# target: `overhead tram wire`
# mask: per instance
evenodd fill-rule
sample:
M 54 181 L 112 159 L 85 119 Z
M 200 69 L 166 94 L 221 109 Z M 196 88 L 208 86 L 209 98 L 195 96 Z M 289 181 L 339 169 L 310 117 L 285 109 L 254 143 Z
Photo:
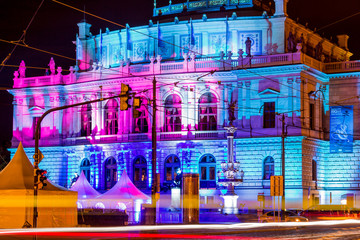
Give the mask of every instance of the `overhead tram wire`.
M 76 59 L 59 54 L 44 50 L 38 48 L 32 47 L 26 44 L 22 44 L 14 41 L 10 41 L 2 39 L 0 39 L 0 43 L 1 42 L 12 44 L 15 44 L 15 47 L 19 46 L 31 49 L 37 51 L 49 54 L 60 57 L 70 60 L 76 61 Z
M 56 0 L 50 0 L 56 3 L 60 4 L 75 10 L 99 19 L 113 24 L 121 27 L 126 29 L 126 26 L 123 25 L 112 21 L 102 17 L 96 15 L 77 8 L 67 4 L 61 2 Z M 221 63 L 228 64 L 227 62 L 223 60 L 219 60 L 211 56 L 205 55 L 202 54 L 189 49 L 185 47 L 182 47 L 172 43 L 161 40 L 165 43 L 170 44 L 181 49 L 188 50 L 197 54 L 201 56 L 204 56 L 212 58 L 216 61 L 223 62 Z M 267 79 L 272 81 L 276 81 L 272 79 L 259 74 L 254 73 L 246 68 L 237 69 L 237 70 L 241 70 L 242 69 L 251 73 Z M 146 34 L 136 30 L 129 28 L 131 30 L 135 32 L 146 36 L 151 38 L 159 40 L 158 38 L 151 35 Z M 278 83 L 285 86 L 288 86 L 280 82 Z M 295 90 L 300 91 L 302 91 L 295 88 L 293 88 Z M 144 77 L 143 77 L 143 78 L 147 79 Z
M 60 2 L 56 0 L 50 0 L 54 2 L 65 6 L 71 8 L 75 10 L 94 17 L 121 27 L 126 28 L 126 26 L 117 23 L 93 14 L 87 12 L 79 9 L 67 4 Z M 204 55 L 200 53 L 195 52 L 185 47 L 182 47 L 169 42 L 163 41 L 164 42 L 173 45 L 173 46 L 188 50 L 198 54 L 201 56 L 206 56 L 212 58 L 216 61 L 222 62 L 227 64 L 226 61 L 222 60 L 223 61 L 214 58 L 211 56 Z M 246 68 L 241 68 L 236 70 L 242 70 L 242 69 L 260 77 L 270 80 L 275 82 L 272 78 L 266 77 L 260 74 L 255 73 L 251 71 Z M 154 39 L 158 39 L 158 38 L 141 32 L 130 28 L 129 29 L 135 32 L 146 36 Z M 302 93 L 307 94 L 303 90 L 303 92 L 299 89 L 292 87 L 291 88 Z M 147 80 L 151 80 L 143 76 L 136 76 L 131 74 L 131 76 L 135 77 L 139 77 L 143 78 Z M 289 87 L 289 86 L 280 82 L 276 82 L 278 83 L 287 87 Z M 72 60 L 75 60 L 64 56 L 61 56 Z M 42 50 L 38 49 L 32 48 L 32 49 L 41 51 Z M 107 69 L 111 69 L 109 68 L 104 68 Z
M 123 25 L 107 19 L 88 12 L 82 10 L 67 4 L 61 2 L 56 0 L 50 0 L 52 1 L 70 8 L 83 13 L 102 20 L 108 22 L 126 29 L 126 26 Z M 212 57 L 212 56 L 203 55 L 202 53 L 199 53 L 189 49 L 188 48 L 179 46 L 173 43 L 162 40 L 165 43 L 172 45 L 181 49 L 187 50 L 199 55 L 200 56 L 206 56 L 212 58 L 216 61 L 223 62 L 221 63 L 228 64 L 226 61 L 222 60 L 222 61 Z M 280 84 L 281 85 L 288 87 L 289 86 L 279 81 L 277 82 L 273 79 L 268 77 L 266 77 L 260 74 L 255 73 L 246 68 L 243 67 L 235 70 L 242 70 L 242 69 L 249 72 L 250 73 L 266 79 Z M 129 30 L 130 30 L 148 37 L 159 40 L 158 38 L 148 34 L 129 28 Z M 302 89 L 293 88 L 295 87 L 290 87 L 290 88 L 296 91 L 298 91 L 304 94 L 308 94 L 303 91 L 300 90 Z
M 127 27 L 123 25 L 107 19 L 91 13 L 85 11 L 77 8 L 73 6 L 66 4 L 56 0 L 50 0 L 52 1 L 59 4 L 70 8 L 80 12 L 84 14 L 86 14 L 104 21 L 108 22 L 126 29 Z M 163 42 L 174 46 L 175 47 L 186 50 L 190 51 L 200 56 L 204 56 L 206 57 L 213 58 L 215 62 L 216 61 L 229 65 L 232 65 L 223 60 L 219 60 L 211 56 L 205 55 L 201 53 L 197 52 L 196 52 L 185 47 L 180 46 L 173 43 L 162 40 Z M 127 28 L 130 30 L 140 34 L 154 39 L 155 40 L 159 40 L 157 37 L 141 32 L 131 28 Z M 242 67 L 244 68 L 236 69 L 237 70 L 242 70 L 242 69 L 251 73 L 258 76 L 263 77 L 269 80 L 274 81 L 273 79 L 267 78 L 259 74 L 256 74 L 252 72 L 246 68 Z M 277 82 L 280 84 L 288 87 L 288 85 L 286 85 L 280 82 Z M 300 91 L 302 91 L 295 88 L 293 88 L 295 90 Z
M 23 42 L 23 38 L 24 39 L 27 32 L 30 26 L 38 12 L 42 5 L 43 5 L 44 1 L 45 0 L 42 0 L 32 17 L 29 22 L 27 26 L 23 32 L 21 36 L 17 42 L 12 50 L 2 62 L 1 64 L 0 73 L 1 73 L 4 67 L 4 66 L 8 60 L 9 60 L 16 49 L 19 44 L 20 46 L 20 42 Z

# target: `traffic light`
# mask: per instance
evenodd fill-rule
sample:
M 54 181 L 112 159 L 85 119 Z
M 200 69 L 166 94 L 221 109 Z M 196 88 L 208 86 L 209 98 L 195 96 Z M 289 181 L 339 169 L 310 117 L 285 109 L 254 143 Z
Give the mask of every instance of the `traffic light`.
M 41 188 L 47 186 L 47 183 L 44 181 L 47 180 L 47 175 L 46 177 L 47 171 L 45 170 L 37 169 L 36 172 L 36 180 L 37 178 L 36 184 L 37 184 L 39 189 L 43 189 Z
M 129 95 L 128 90 L 129 92 L 129 86 L 125 84 L 121 83 L 121 89 L 120 106 L 120 110 L 125 111 L 123 110 L 127 110 L 129 106 L 128 103 Z
M 138 110 L 136 109 L 140 108 L 141 104 L 141 98 L 139 97 L 134 97 L 133 100 L 133 118 L 137 118 L 140 117 L 141 112 Z

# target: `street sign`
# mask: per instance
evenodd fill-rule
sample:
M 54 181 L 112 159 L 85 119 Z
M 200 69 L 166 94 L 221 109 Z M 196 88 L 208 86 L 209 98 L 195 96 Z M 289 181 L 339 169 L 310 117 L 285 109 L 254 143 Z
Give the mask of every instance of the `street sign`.
M 257 201 L 264 201 L 265 200 L 265 196 L 263 195 L 258 195 L 257 197 Z
M 36 155 L 38 154 L 36 152 L 33 156 L 33 157 L 35 161 L 38 161 L 38 165 L 44 157 L 44 156 L 40 150 L 38 150 L 39 153 L 38 160 Z
M 270 181 L 270 190 L 271 196 L 283 196 L 283 176 L 271 176 Z

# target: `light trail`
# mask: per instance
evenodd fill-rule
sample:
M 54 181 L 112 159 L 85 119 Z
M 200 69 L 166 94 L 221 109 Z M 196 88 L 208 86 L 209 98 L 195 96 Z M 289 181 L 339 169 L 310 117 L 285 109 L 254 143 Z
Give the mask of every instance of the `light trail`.
M 231 236 L 217 235 L 211 236 L 213 235 L 179 234 L 168 234 L 146 233 L 115 233 L 109 232 L 105 233 L 101 232 L 93 233 L 95 232 L 23 232 L 19 233 L 6 234 L 8 235 L 25 236 L 32 236 L 37 235 L 35 236 L 50 237 L 79 237 L 104 238 L 104 237 L 113 239 L 114 238 L 139 238 L 143 239 L 148 238 L 152 239 L 157 238 L 161 239 L 165 238 L 170 239 L 216 239 L 239 240 L 275 240 L 275 238 L 255 237 L 247 237 Z
M 360 220 L 355 220 L 350 220 L 327 221 L 305 222 L 288 222 L 260 223 L 249 223 L 227 224 L 207 224 L 185 225 L 157 225 L 135 226 L 106 227 L 84 227 L 62 228 L 58 228 L 16 229 L 0 229 L 0 236 L 5 235 L 27 233 L 49 233 L 53 232 L 62 233 L 95 233 L 124 232 L 128 233 L 131 232 L 146 231 L 169 230 L 202 230 L 206 229 L 213 230 L 259 230 L 263 228 L 280 227 L 298 227 L 325 226 L 329 226 L 351 224 L 360 224 Z

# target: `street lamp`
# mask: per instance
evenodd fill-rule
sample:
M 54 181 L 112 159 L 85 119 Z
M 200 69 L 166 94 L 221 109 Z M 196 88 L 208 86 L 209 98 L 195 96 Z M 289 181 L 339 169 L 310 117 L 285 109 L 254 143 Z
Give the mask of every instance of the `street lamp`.
M 222 196 L 224 200 L 224 213 L 231 214 L 238 214 L 237 201 L 238 196 L 235 194 L 234 187 L 240 185 L 243 181 L 244 174 L 243 170 L 240 170 L 240 163 L 234 160 L 234 135 L 236 128 L 232 124 L 231 120 L 230 127 L 224 128 L 227 130 L 228 148 L 227 152 L 228 154 L 228 162 L 224 161 L 220 164 L 223 172 L 218 171 L 218 184 L 222 186 L 226 186 L 228 190 L 226 194 Z M 223 174 L 226 178 L 221 178 Z

